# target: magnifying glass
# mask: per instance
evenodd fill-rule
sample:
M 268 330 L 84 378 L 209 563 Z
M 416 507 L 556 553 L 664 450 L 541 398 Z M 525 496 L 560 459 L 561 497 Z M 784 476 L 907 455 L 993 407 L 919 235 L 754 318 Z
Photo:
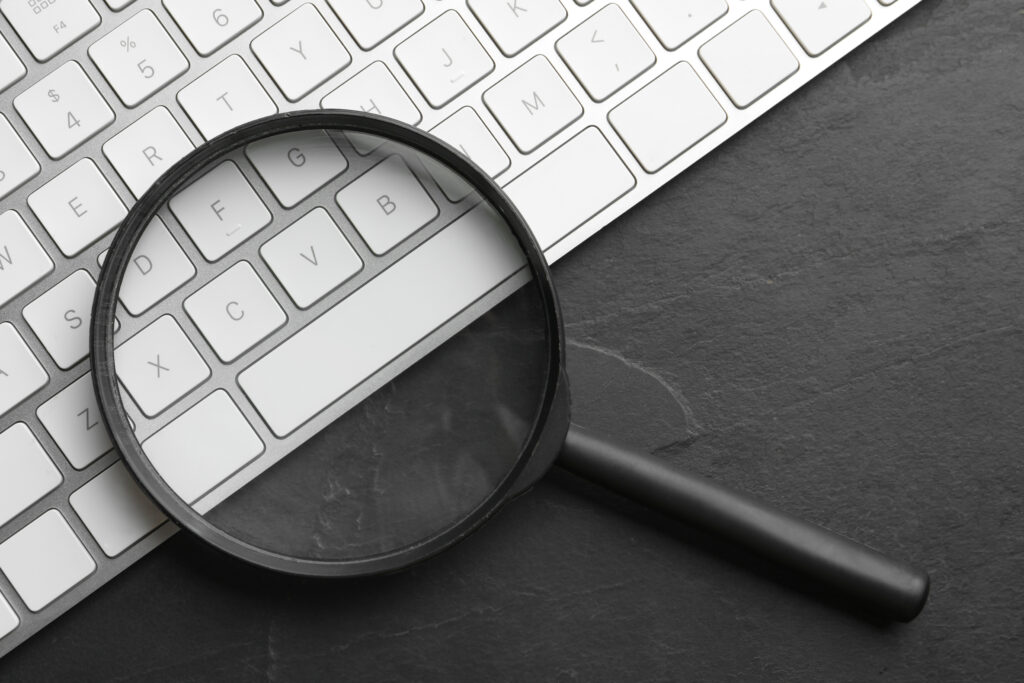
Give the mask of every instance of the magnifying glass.
M 95 388 L 113 440 L 140 484 L 177 524 L 228 555 L 271 570 L 306 576 L 351 577 L 400 570 L 446 549 L 477 528 L 511 498 L 532 486 L 554 463 L 677 518 L 705 528 L 814 579 L 886 618 L 908 621 L 920 613 L 928 593 L 928 574 L 830 532 L 571 425 L 561 314 L 547 263 L 527 224 L 501 189 L 470 160 L 427 133 L 387 118 L 347 110 L 283 113 L 241 126 L 194 150 L 164 174 L 129 212 L 107 254 L 94 305 L 91 336 Z

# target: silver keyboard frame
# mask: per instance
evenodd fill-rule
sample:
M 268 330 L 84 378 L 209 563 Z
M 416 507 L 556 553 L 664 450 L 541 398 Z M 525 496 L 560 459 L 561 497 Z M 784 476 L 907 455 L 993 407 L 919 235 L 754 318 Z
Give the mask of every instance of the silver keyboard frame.
M 0 590 L 22 620 L 15 632 L 0 640 L 0 658 L 171 536 L 177 530 L 168 522 L 115 559 L 108 559 L 70 506 L 68 496 L 119 459 L 112 451 L 79 472 L 71 466 L 35 415 L 37 407 L 87 372 L 86 360 L 68 372 L 59 368 L 22 318 L 22 308 L 73 272 L 85 268 L 96 278 L 99 270 L 97 256 L 110 244 L 108 236 L 72 259 L 65 258 L 26 204 L 29 194 L 82 158 L 91 158 L 127 207 L 135 200 L 101 150 L 102 144 L 158 105 L 167 107 L 194 145 L 204 140 L 176 100 L 177 91 L 232 54 L 239 54 L 281 111 L 318 107 L 323 96 L 376 60 L 385 63 L 424 116 L 419 125 L 428 130 L 464 106 L 471 105 L 508 153 L 512 165 L 498 177 L 504 185 L 588 126 L 598 126 L 638 182 L 631 191 L 569 233 L 546 251 L 550 261 L 554 262 L 712 150 L 921 1 L 899 0 L 888 6 L 869 0 L 873 18 L 819 57 L 809 58 L 766 0 L 730 0 L 729 13 L 676 51 L 665 50 L 629 1 L 596 0 L 584 6 L 563 0 L 569 18 L 513 58 L 504 57 L 463 0 L 424 0 L 425 13 L 369 52 L 361 50 L 324 0 L 313 1 L 353 57 L 351 64 L 298 102 L 289 103 L 248 47 L 251 40 L 303 3 L 293 0 L 280 6 L 257 0 L 264 15 L 261 20 L 206 58 L 199 55 L 158 0 L 137 0 L 118 12 L 111 11 L 101 0 L 90 0 L 102 19 L 101 24 L 44 64 L 37 63 L 4 17 L 0 14 L 0 30 L 29 72 L 0 95 L 0 109 L 42 166 L 39 174 L 0 202 L 0 211 L 15 209 L 54 261 L 54 272 L 1 308 L 0 322 L 10 320 L 51 378 L 45 388 L 0 418 L 0 433 L 19 421 L 27 423 L 65 479 L 62 485 L 0 529 L 0 543 L 50 508 L 60 511 L 98 564 L 95 572 L 38 614 L 28 611 L 5 576 L 0 572 Z M 606 120 L 609 111 L 681 60 L 690 63 L 729 115 L 727 123 L 655 174 L 646 174 Z M 114 123 L 59 161 L 51 161 L 13 107 L 13 98 L 67 60 L 77 60 L 116 115 Z M 712 36 L 752 9 L 761 10 L 800 62 L 799 71 L 745 110 L 736 109 L 695 53 Z M 496 64 L 492 73 L 440 110 L 431 109 L 394 57 L 393 48 L 440 14 L 454 7 L 477 36 Z M 584 108 L 583 116 L 529 155 L 520 154 L 480 99 L 483 92 L 537 54 L 545 54 Z M 593 102 L 554 49 L 554 42 L 607 4 L 617 4 L 625 12 L 658 58 L 654 66 L 613 96 L 600 103 Z M 88 56 L 88 47 L 140 10 L 152 9 L 188 60 L 191 68 L 135 108 L 126 108 Z M 221 263 L 207 264 L 189 241 L 172 231 L 199 271 L 188 287 L 191 292 L 214 271 L 222 273 L 224 265 L 245 258 L 257 268 L 290 316 L 295 307 L 259 258 L 257 248 L 274 233 L 246 242 Z M 196 330 L 194 341 L 213 369 L 221 365 Z M 266 339 L 234 371 L 260 356 L 275 343 Z M 266 203 L 276 217 L 283 213 L 274 198 L 268 195 Z M 326 309 L 325 300 L 308 310 L 306 320 Z M 369 253 L 359 240 L 352 241 L 362 257 Z M 328 299 L 333 302 L 350 289 L 346 286 Z M 252 424 L 267 428 L 258 417 Z M 280 341 L 280 331 L 271 339 Z

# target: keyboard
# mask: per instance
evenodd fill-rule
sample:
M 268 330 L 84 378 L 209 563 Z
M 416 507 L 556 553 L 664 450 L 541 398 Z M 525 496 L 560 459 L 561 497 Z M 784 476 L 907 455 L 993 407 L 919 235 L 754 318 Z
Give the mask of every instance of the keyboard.
M 0 0 L 0 657 L 172 536 L 176 529 L 134 484 L 100 421 L 87 361 L 87 334 L 92 293 L 111 235 L 131 205 L 170 164 L 204 141 L 244 121 L 280 111 L 326 107 L 378 112 L 432 131 L 469 156 L 504 187 L 534 230 L 552 263 L 915 5 L 919 0 L 411 0 L 219 0 Z M 246 230 L 219 242 L 189 232 L 187 196 L 171 217 L 148 232 L 146 258 L 136 266 L 158 274 L 119 307 L 126 357 L 144 359 L 160 347 L 181 360 L 183 384 L 155 389 L 143 374 L 126 380 L 156 459 L 180 452 L 180 435 L 212 424 L 239 435 L 217 466 L 187 468 L 174 487 L 199 507 L 211 505 L 328 423 L 344 406 L 321 412 L 337 386 L 291 401 L 284 367 L 316 361 L 321 339 L 349 323 L 345 301 L 374 297 L 401 312 L 402 299 L 394 295 L 423 262 L 451 258 L 474 248 L 459 233 L 470 212 L 430 239 L 416 240 L 414 230 L 384 239 L 340 216 L 341 197 L 319 198 L 303 178 L 286 173 L 251 148 L 237 162 L 217 169 L 224 190 L 246 201 Z M 247 336 L 226 334 L 205 314 L 229 292 L 247 297 L 261 314 Z M 331 267 L 315 278 L 297 270 L 288 256 L 313 243 Z M 209 385 L 227 367 L 237 382 Z M 345 173 L 345 154 L 326 162 Z M 436 187 L 425 201 L 446 202 Z

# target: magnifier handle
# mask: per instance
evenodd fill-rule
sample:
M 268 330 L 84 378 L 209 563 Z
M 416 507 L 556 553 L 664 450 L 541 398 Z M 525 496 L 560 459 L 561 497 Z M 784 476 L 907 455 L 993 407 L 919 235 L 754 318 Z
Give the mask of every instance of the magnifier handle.
M 886 618 L 907 622 L 915 618 L 923 608 L 929 589 L 929 577 L 926 572 L 896 560 L 826 529 L 797 518 L 738 492 L 732 491 L 702 477 L 679 470 L 650 455 L 609 442 L 573 425 L 569 430 L 557 463 L 567 470 L 685 522 L 711 531 L 788 568 L 801 572 Z

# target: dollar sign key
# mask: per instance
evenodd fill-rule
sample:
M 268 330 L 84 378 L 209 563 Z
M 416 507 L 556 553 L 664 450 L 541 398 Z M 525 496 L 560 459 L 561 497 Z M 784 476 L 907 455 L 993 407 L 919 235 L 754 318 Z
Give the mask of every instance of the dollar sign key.
M 56 103 L 60 100 L 60 96 L 58 92 L 54 89 L 50 89 L 47 93 L 52 102 Z

